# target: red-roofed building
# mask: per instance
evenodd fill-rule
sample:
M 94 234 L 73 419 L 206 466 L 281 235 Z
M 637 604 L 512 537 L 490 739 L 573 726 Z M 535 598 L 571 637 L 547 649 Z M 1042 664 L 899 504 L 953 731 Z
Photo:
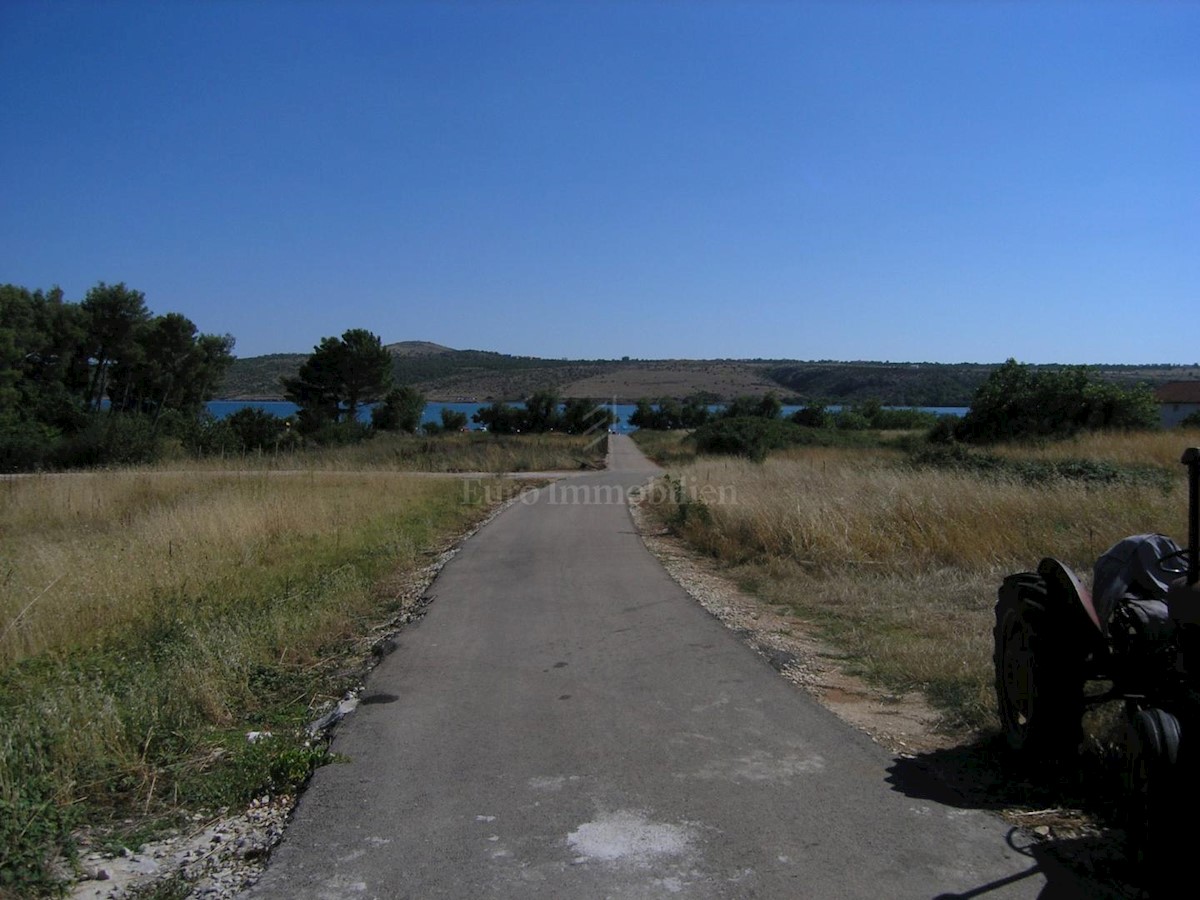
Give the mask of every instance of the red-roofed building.
M 1200 381 L 1179 381 L 1164 384 L 1155 389 L 1154 394 L 1160 405 L 1160 421 L 1164 427 L 1175 427 L 1185 418 L 1191 414 L 1200 412 Z

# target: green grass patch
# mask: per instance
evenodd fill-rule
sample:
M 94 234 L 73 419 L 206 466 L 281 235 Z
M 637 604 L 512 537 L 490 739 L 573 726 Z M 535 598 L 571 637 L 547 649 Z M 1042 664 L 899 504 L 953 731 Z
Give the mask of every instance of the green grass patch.
M 97 563 L 79 581 L 96 592 L 94 601 L 72 589 L 46 592 L 8 634 L 10 655 L 0 674 L 0 889 L 37 895 L 57 889 L 48 864 L 57 856 L 72 856 L 71 830 L 86 823 L 116 845 L 135 845 L 189 813 L 243 804 L 258 795 L 294 792 L 329 755 L 325 744 L 310 739 L 303 726 L 356 681 L 368 654 L 370 632 L 395 618 L 404 599 L 396 581 L 484 515 L 489 504 L 520 485 L 505 482 L 488 491 L 466 491 L 458 480 L 382 476 L 366 479 L 316 473 L 297 478 L 235 479 L 224 477 L 148 490 L 144 477 L 95 476 L 86 484 L 106 499 L 104 509 L 125 509 L 122 528 L 73 527 L 69 508 L 51 522 L 46 497 L 24 494 L 67 490 L 59 480 L 32 481 L 12 496 L 0 528 L 32 509 L 43 508 L 43 530 L 16 544 L 8 585 L 56 583 L 37 566 L 48 557 L 86 567 L 95 556 L 124 556 L 115 572 Z M 110 603 L 107 628 L 92 628 L 82 613 L 103 597 Z M 192 536 L 192 544 L 166 551 L 165 522 Z M 253 548 L 237 536 L 240 528 L 261 540 Z M 248 731 L 271 732 L 271 737 L 250 743 Z M 9 597 L 5 608 L 14 610 L 24 599 Z M 85 551 L 74 557 L 62 556 L 76 546 Z
M 660 465 L 667 466 L 689 462 L 696 457 L 696 448 L 688 439 L 691 430 L 655 430 L 642 428 L 632 432 L 631 437 L 645 455 Z

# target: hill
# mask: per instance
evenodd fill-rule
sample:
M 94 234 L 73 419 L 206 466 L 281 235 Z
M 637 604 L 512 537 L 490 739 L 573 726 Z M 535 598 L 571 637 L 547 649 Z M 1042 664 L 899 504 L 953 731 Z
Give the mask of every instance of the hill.
M 393 356 L 395 382 L 415 385 L 433 401 L 516 401 L 539 389 L 555 389 L 564 397 L 615 398 L 620 401 L 669 396 L 679 399 L 700 393 L 720 402 L 736 396 L 774 391 L 790 402 L 858 403 L 872 398 L 890 405 L 965 406 L 996 364 L 962 364 L 772 360 L 574 360 L 516 356 L 481 350 L 459 350 L 428 342 L 408 341 L 387 345 Z M 235 360 L 219 394 L 224 399 L 282 399 L 281 377 L 294 375 L 307 353 L 269 355 Z M 1200 377 L 1200 367 L 1150 364 L 1096 366 L 1101 378 L 1123 384 L 1146 383 L 1152 385 Z

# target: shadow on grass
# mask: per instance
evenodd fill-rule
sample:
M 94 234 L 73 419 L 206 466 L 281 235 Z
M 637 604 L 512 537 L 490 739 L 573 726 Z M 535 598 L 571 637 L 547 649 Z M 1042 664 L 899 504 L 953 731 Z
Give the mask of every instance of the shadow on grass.
M 1068 765 L 1035 767 L 1020 764 L 999 737 L 894 760 L 887 778 L 893 789 L 911 798 L 927 800 L 959 809 L 974 809 L 1001 813 L 1013 826 L 1006 839 L 1011 849 L 1029 858 L 1029 870 L 999 882 L 982 885 L 969 892 L 941 897 L 984 897 L 1003 892 L 1004 887 L 1039 874 L 1047 881 L 1038 897 L 1042 900 L 1066 900 L 1070 898 L 1136 898 L 1145 895 L 1137 873 L 1126 857 L 1124 832 L 1109 825 L 1116 817 L 1120 783 L 1114 763 L 1098 754 L 1081 756 Z

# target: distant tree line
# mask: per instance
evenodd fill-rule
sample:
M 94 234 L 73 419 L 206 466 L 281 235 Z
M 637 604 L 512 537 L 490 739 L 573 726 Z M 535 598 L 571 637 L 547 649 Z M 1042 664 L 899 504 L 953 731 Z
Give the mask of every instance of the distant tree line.
M 651 400 L 644 398 L 638 400 L 629 420 L 634 427 L 661 430 L 698 428 L 712 422 L 736 419 L 778 420 L 782 418 L 782 401 L 775 393 L 770 392 L 759 396 L 740 396 L 720 407 L 706 397 L 690 397 L 681 403 L 670 398 Z M 872 399 L 832 412 L 823 401 L 814 401 L 796 411 L 788 419 L 796 425 L 815 428 L 835 428 L 844 430 L 929 428 L 939 418 L 935 413 L 912 409 L 886 409 L 880 401 Z
M 472 416 L 473 421 L 493 433 L 502 434 L 560 432 L 570 434 L 582 434 L 601 429 L 607 431 L 617 420 L 609 407 L 587 399 L 571 398 L 564 401 L 553 390 L 534 391 L 519 407 L 496 402 L 477 411 Z
M 1004 441 L 1066 438 L 1083 431 L 1155 429 L 1159 424 L 1158 404 L 1146 385 L 1123 386 L 1100 378 L 1088 367 L 1031 367 L 1011 359 L 992 371 L 976 390 L 965 417 L 942 416 L 916 409 L 889 409 L 873 398 L 832 412 L 820 401 L 811 402 L 783 420 L 779 400 L 769 393 L 760 397 L 740 397 L 715 412 L 666 400 L 656 403 L 640 400 L 631 423 L 644 428 L 694 428 L 691 438 L 700 452 L 733 454 L 761 460 L 771 450 L 797 444 L 829 443 L 819 432 L 923 431 L 932 443 L 988 444 Z
M 165 438 L 195 437 L 194 426 L 232 361 L 233 336 L 201 334 L 193 323 L 180 313 L 152 314 L 141 291 L 100 282 L 78 303 L 66 301 L 61 289 L 31 290 L 11 284 L 0 285 L 0 470 L 145 461 L 154 457 Z

